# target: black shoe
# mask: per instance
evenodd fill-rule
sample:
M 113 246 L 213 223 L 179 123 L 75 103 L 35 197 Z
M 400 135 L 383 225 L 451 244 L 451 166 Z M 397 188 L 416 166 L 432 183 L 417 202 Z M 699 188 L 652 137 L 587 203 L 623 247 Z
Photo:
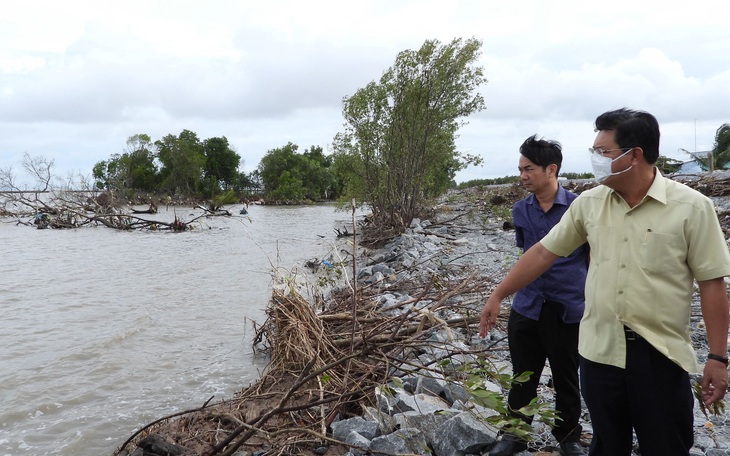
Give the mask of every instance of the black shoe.
M 516 453 L 527 449 L 527 446 L 525 442 L 510 434 L 505 434 L 499 442 L 492 448 L 488 454 L 490 456 L 511 456 Z
M 586 454 L 582 446 L 577 442 L 567 442 L 559 445 L 559 454 L 562 456 L 585 456 Z

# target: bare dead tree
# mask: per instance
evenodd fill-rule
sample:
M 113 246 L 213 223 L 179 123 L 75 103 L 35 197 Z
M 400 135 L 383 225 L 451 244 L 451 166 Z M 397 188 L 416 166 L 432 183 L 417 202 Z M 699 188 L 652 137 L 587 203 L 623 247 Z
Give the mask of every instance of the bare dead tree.
M 52 159 L 50 160 L 42 156 L 31 156 L 25 151 L 23 158 L 23 166 L 27 173 L 34 178 L 37 185 L 36 188 L 43 192 L 48 191 L 52 183 L 53 178 L 52 169 L 55 163 Z
M 140 229 L 182 231 L 187 230 L 198 217 L 190 221 L 184 221 L 176 216 L 173 222 L 154 220 L 147 220 L 125 212 L 122 207 L 126 200 L 122 200 L 109 190 L 102 191 L 94 187 L 91 179 L 82 175 L 69 174 L 64 181 L 53 174 L 54 161 L 40 156 L 33 157 L 26 153 L 23 158 L 22 166 L 32 182 L 33 188 L 25 184 L 22 188 L 12 166 L 0 170 L 0 216 L 12 219 L 18 224 L 40 228 L 77 228 L 85 226 L 101 226 L 122 230 L 131 230 Z M 152 203 L 146 213 L 156 213 L 157 205 Z

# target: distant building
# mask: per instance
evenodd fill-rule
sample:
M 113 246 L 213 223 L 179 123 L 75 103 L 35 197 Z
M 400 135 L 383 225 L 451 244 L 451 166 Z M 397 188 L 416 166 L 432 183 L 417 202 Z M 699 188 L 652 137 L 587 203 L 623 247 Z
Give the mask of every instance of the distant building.
M 688 161 L 683 163 L 680 167 L 675 173 L 678 174 L 688 174 L 701 173 L 706 171 L 698 162 L 691 160 L 693 161 Z

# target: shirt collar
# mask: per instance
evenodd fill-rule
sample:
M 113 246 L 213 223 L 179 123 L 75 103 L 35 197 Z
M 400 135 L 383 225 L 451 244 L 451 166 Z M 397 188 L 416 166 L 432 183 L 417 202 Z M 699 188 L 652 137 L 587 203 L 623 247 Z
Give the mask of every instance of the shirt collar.
M 647 193 L 647 197 L 649 197 L 665 205 L 667 201 L 666 190 L 666 179 L 661 173 L 659 169 L 655 167 L 655 176 L 654 180 Z
M 552 205 L 560 205 L 567 206 L 568 204 L 567 191 L 560 185 L 558 185 L 558 189 L 554 200 Z M 531 193 L 526 200 L 528 204 L 533 205 L 539 205 L 538 201 L 533 193 Z
M 642 202 L 646 200 L 647 197 L 651 198 L 662 204 L 667 204 L 666 185 L 667 178 L 665 178 L 659 169 L 655 167 L 655 177 Z M 608 194 L 611 196 L 615 195 L 619 197 L 617 192 L 613 189 L 603 186 L 608 189 Z
M 570 203 L 568 203 L 567 190 L 566 190 L 560 185 L 558 185 L 558 190 L 553 204 L 557 204 L 566 206 Z

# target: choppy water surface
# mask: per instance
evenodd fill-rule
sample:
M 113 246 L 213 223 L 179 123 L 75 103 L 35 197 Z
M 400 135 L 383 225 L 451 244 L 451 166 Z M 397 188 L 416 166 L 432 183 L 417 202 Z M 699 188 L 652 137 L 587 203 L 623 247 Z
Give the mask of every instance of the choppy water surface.
M 351 214 L 327 205 L 310 207 L 250 206 L 248 216 L 205 218 L 198 230 L 182 233 L 158 232 L 122 232 L 103 227 L 68 230 L 41 230 L 0 222 L 0 305 L 0 455 L 108 455 L 141 426 L 165 415 L 202 405 L 209 397 L 227 398 L 256 379 L 262 364 L 256 364 L 251 351 L 252 321 L 262 323 L 271 288 L 272 264 L 290 269 L 312 258 L 323 258 L 334 248 L 334 228 L 351 227 Z M 177 208 L 176 215 L 187 221 L 202 212 L 198 210 Z M 160 213 L 147 218 L 169 221 L 175 213 L 162 207 Z M 230 209 L 238 215 L 238 206 Z

